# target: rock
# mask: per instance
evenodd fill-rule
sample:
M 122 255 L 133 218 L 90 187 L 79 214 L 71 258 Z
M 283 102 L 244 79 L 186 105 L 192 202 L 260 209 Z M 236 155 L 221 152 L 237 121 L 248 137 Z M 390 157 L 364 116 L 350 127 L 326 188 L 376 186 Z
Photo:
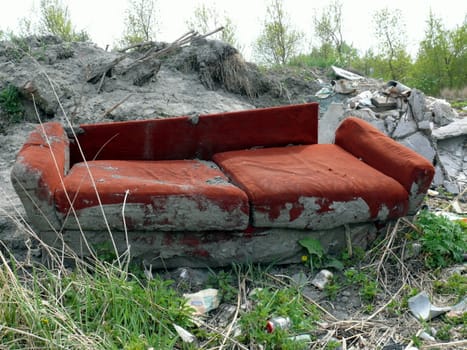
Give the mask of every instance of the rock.
M 408 111 L 409 117 L 417 121 L 421 121 L 424 120 L 426 111 L 425 96 L 422 92 L 416 89 L 412 89 L 410 96 L 408 100 L 409 107 Z
M 344 105 L 341 103 L 331 103 L 323 116 L 320 120 L 318 124 L 318 142 L 321 144 L 334 143 L 335 131 L 340 123 L 345 119 L 344 112 Z
M 445 180 L 447 181 L 444 181 L 443 185 L 446 190 L 447 191 L 453 194 L 459 194 L 459 186 L 456 184 L 452 182 Z
M 463 168 L 465 163 L 464 159 L 467 149 L 464 136 L 459 136 L 441 140 L 440 139 L 437 143 L 439 158 L 450 179 L 455 179 L 462 172 L 464 172 Z
M 331 281 L 333 277 L 333 273 L 328 270 L 323 269 L 312 279 L 311 284 L 312 284 L 316 287 L 321 290 L 324 290 L 325 286 Z
M 429 139 L 421 132 L 417 132 L 408 137 L 398 141 L 402 144 L 410 148 L 421 155 L 427 159 L 432 163 L 436 153 L 436 152 Z
M 447 138 L 455 137 L 463 135 L 467 135 L 467 118 L 460 119 L 455 119 L 451 123 L 439 128 L 432 130 L 432 136 L 438 140 L 443 140 Z
M 434 122 L 440 126 L 444 126 L 450 123 L 455 120 L 458 116 L 457 112 L 455 111 L 447 101 L 441 99 L 437 99 L 428 105 L 428 108 L 432 111 L 433 117 Z
M 400 139 L 408 136 L 418 131 L 417 123 L 412 119 L 407 118 L 407 114 L 405 114 L 405 115 L 401 117 L 393 133 L 392 132 L 392 137 L 396 139 Z

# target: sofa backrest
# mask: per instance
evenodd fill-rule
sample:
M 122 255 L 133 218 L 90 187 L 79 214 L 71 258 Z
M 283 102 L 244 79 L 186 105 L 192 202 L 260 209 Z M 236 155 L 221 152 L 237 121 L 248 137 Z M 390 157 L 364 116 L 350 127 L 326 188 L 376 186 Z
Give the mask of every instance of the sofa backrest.
M 317 144 L 318 103 L 294 105 L 189 117 L 188 116 L 162 119 L 107 123 L 81 125 L 82 132 L 78 136 L 78 140 L 84 152 L 86 160 L 99 159 L 138 160 L 189 159 L 193 158 L 210 159 L 214 153 L 257 147 L 267 147 L 284 146 L 290 144 Z M 70 144 L 71 164 L 83 161 L 75 142 Z

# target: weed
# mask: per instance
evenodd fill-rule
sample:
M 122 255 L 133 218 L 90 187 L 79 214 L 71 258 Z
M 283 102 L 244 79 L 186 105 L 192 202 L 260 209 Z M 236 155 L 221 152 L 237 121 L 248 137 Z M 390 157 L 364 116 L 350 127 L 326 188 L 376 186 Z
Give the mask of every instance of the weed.
M 308 253 L 308 256 L 303 256 L 301 261 L 305 262 L 309 261 L 309 265 L 312 272 L 314 271 L 314 268 L 334 268 L 338 270 L 343 270 L 344 266 L 340 261 L 332 257 L 326 255 L 320 241 L 310 237 L 308 237 L 297 242 L 306 249 Z
M 285 288 L 277 290 L 273 290 L 269 288 L 264 288 L 257 291 L 252 297 L 254 304 L 253 309 L 242 316 L 239 321 L 242 331 L 241 341 L 245 344 L 249 344 L 256 348 L 254 345 L 267 344 L 269 348 L 290 348 L 294 345 L 288 338 L 294 334 L 309 333 L 314 327 L 314 322 L 318 320 L 320 315 L 317 309 L 314 305 L 307 303 L 296 289 L 292 288 Z M 291 321 L 291 327 L 288 329 L 278 329 L 271 333 L 265 331 L 266 322 L 270 317 L 282 316 L 289 317 Z
M 422 211 L 417 219 L 416 224 L 419 229 L 419 238 L 422 245 L 422 251 L 425 255 L 425 265 L 430 268 L 445 267 L 457 262 L 462 262 L 463 258 L 463 254 L 467 249 L 467 230 L 459 223 L 450 220 L 441 215 L 439 216 L 427 211 Z
M 378 283 L 374 277 L 372 273 L 365 272 L 361 271 L 351 268 L 352 269 L 347 269 L 344 273 L 345 278 L 348 285 L 357 285 L 359 288 L 359 294 L 363 302 L 369 303 L 373 302 L 380 290 Z
M 325 285 L 324 291 L 327 297 L 331 300 L 336 300 L 338 294 L 341 288 L 341 287 L 334 279 Z
M 450 275 L 446 281 L 435 280 L 433 284 L 434 289 L 437 293 L 449 295 L 454 295 L 458 296 L 458 300 L 462 299 L 466 296 L 467 292 L 467 276 L 462 275 L 457 274 Z
M 22 119 L 24 114 L 24 110 L 20 100 L 19 90 L 13 85 L 10 84 L 0 91 L 0 107 L 5 113 L 7 117 L 9 122 L 17 123 Z
M 218 289 L 222 301 L 232 301 L 236 300 L 238 294 L 238 290 L 235 286 L 236 280 L 231 272 L 226 272 L 222 270 L 216 273 L 212 271 L 209 276 L 207 286 L 209 287 Z
M 62 271 L 60 273 L 40 267 L 34 267 L 26 283 L 20 276 L 26 273 L 11 269 L 5 264 L 0 267 L 0 277 L 2 308 L 0 315 L 0 324 L 8 325 L 8 330 L 0 330 L 0 343 L 9 345 L 11 349 L 28 348 L 118 348 L 122 349 L 173 348 L 178 339 L 173 328 L 174 323 L 187 328 L 192 327 L 191 318 L 191 310 L 186 306 L 185 299 L 179 297 L 171 285 L 172 281 L 166 281 L 156 278 L 145 283 L 109 264 L 98 264 L 94 267 L 78 268 L 72 273 Z

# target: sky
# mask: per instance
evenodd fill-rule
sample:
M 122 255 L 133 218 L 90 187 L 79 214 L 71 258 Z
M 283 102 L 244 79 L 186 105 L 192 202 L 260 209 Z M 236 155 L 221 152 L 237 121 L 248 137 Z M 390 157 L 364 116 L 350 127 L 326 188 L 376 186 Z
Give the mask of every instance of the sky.
M 352 0 L 341 0 L 343 7 L 343 24 L 344 40 L 354 46 L 362 53 L 370 47 L 375 47 L 373 16 L 374 12 L 385 7 L 401 10 L 407 34 L 408 52 L 414 56 L 417 52 L 418 44 L 423 38 L 430 9 L 441 18 L 447 29 L 452 29 L 461 24 L 467 14 L 467 0 L 396 0 L 384 1 Z M 187 31 L 186 23 L 192 16 L 194 9 L 202 3 L 214 6 L 220 14 L 225 13 L 237 27 L 237 36 L 247 59 L 251 57 L 251 46 L 260 33 L 266 14 L 267 0 L 157 0 L 160 19 L 159 32 L 156 39 L 160 41 L 172 42 Z M 95 43 L 104 48 L 108 45 L 112 46 L 123 34 L 125 11 L 128 5 L 128 0 L 62 0 L 68 7 L 73 23 L 78 30 L 85 29 Z M 292 26 L 305 33 L 307 39 L 303 46 L 305 50 L 318 42 L 313 37 L 313 16 L 329 4 L 329 0 L 284 0 L 284 7 L 288 14 Z M 40 0 L 0 0 L 0 30 L 16 30 L 20 18 L 37 16 Z

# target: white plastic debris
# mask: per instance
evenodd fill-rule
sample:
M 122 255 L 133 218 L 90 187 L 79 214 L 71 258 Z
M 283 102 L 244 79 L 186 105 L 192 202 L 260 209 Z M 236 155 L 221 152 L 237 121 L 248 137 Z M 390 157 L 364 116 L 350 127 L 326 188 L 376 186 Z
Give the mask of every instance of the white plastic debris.
M 188 299 L 186 303 L 195 310 L 194 315 L 203 315 L 214 309 L 218 307 L 220 302 L 217 289 L 208 289 L 202 290 L 196 293 L 190 294 L 184 294 L 183 296 Z
M 333 273 L 328 270 L 323 269 L 312 279 L 311 283 L 318 288 L 318 289 L 323 290 L 325 287 L 333 277 Z
M 177 325 L 178 324 L 173 324 L 174 327 L 178 335 L 179 335 L 183 342 L 188 343 L 192 343 L 196 341 L 197 340 L 195 336 L 188 331 L 186 330 L 182 327 Z
M 315 95 L 317 97 L 321 99 L 324 99 L 329 97 L 334 94 L 334 91 L 331 89 L 327 87 L 323 87 L 323 88 L 316 92 Z
M 359 80 L 364 79 L 364 77 L 355 73 L 351 72 L 335 66 L 331 66 L 331 67 L 334 72 L 336 76 L 344 78 L 350 80 Z
M 448 306 L 446 307 L 438 307 L 431 304 L 428 294 L 424 291 L 423 291 L 408 299 L 408 305 L 410 310 L 415 317 L 422 320 L 430 320 L 433 318 L 450 311 L 453 308 Z

